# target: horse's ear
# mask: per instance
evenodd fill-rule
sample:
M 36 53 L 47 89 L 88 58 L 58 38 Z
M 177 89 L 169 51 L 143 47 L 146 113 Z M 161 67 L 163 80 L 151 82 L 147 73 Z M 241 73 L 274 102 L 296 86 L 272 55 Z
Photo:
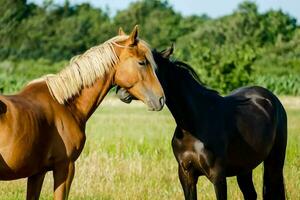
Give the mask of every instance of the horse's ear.
M 119 33 L 120 36 L 125 35 L 126 35 L 126 34 L 123 30 L 121 26 L 119 29 L 118 35 Z
M 130 45 L 133 45 L 137 43 L 138 39 L 138 25 L 136 25 L 131 33 L 129 37 L 130 43 Z
M 161 52 L 162 57 L 167 58 L 169 58 L 172 54 L 174 50 L 174 46 L 175 46 L 173 42 L 172 45 L 166 49 L 162 51 Z

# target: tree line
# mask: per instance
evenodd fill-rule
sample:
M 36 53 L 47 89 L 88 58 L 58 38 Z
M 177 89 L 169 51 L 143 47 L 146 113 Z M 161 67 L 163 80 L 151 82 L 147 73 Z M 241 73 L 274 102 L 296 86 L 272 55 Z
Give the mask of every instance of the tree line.
M 176 48 L 174 58 L 191 64 L 201 78 L 208 86 L 225 94 L 234 89 L 243 85 L 258 84 L 266 87 L 278 94 L 300 95 L 300 29 L 296 19 L 280 10 L 270 10 L 261 14 L 256 4 L 248 1 L 243 2 L 229 15 L 214 19 L 206 15 L 200 15 L 184 16 L 174 10 L 168 1 L 146 0 L 132 3 L 125 9 L 118 11 L 115 16 L 111 16 L 109 9 L 96 8 L 87 3 L 72 5 L 67 1 L 62 5 L 58 5 L 49 0 L 40 5 L 29 3 L 25 0 L 0 0 L 0 59 L 0 89 L 4 92 L 13 92 L 18 89 L 29 79 L 36 78 L 44 73 L 54 72 L 60 69 L 72 57 L 83 52 L 89 48 L 103 42 L 116 35 L 119 27 L 123 27 L 125 31 L 129 32 L 135 24 L 140 24 L 141 37 L 149 42 L 151 46 L 160 50 L 168 47 L 171 43 L 175 43 Z

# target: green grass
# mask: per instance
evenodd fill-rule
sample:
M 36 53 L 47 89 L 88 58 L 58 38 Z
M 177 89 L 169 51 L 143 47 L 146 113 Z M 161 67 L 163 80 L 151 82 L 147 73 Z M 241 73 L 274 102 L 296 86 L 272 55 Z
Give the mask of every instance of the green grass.
M 183 193 L 177 175 L 177 164 L 172 152 L 170 143 L 175 126 L 175 123 L 167 108 L 160 112 L 152 112 L 146 111 L 146 107 L 140 104 L 126 105 L 115 101 L 109 102 L 105 101 L 100 107 L 89 121 L 87 128 L 87 139 L 85 147 L 79 159 L 76 163 L 76 174 L 71 188 L 70 199 L 97 199 L 101 200 L 120 199 L 140 200 L 143 199 L 160 200 L 162 199 L 166 200 L 183 199 Z M 300 109 L 299 98 L 283 98 L 288 111 L 289 123 L 289 136 L 286 161 L 284 173 L 288 199 L 300 199 L 300 161 L 299 157 L 300 153 Z M 0 185 L 0 199 L 8 200 L 25 199 L 26 189 L 26 179 L 7 182 L 2 181 Z M 198 193 L 199 199 L 215 199 L 213 187 L 205 177 L 200 177 L 198 184 Z M 53 182 L 52 177 L 52 173 L 48 173 L 42 190 L 41 199 L 52 199 Z M 235 178 L 228 178 L 228 193 L 229 199 L 243 199 L 240 191 L 238 188 Z M 259 199 L 261 199 L 262 183 L 262 167 L 260 166 L 254 170 L 254 180 Z

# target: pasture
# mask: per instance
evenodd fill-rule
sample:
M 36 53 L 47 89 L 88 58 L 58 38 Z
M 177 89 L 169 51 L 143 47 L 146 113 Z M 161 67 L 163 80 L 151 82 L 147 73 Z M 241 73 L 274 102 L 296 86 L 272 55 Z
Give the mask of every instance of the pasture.
M 111 200 L 126 199 L 134 200 L 149 199 L 153 200 L 168 199 L 183 199 L 183 195 L 177 174 L 177 163 L 173 155 L 170 142 L 175 128 L 175 123 L 170 113 L 167 108 L 160 112 L 149 112 L 143 104 L 137 102 L 127 105 L 111 97 L 107 97 L 95 113 L 88 122 L 86 133 L 87 133 L 87 139 L 84 150 L 76 163 L 76 174 L 71 188 L 70 197 L 71 200 L 83 199 Z M 288 140 L 287 153 L 284 171 L 286 190 L 288 199 L 300 199 L 300 161 L 299 157 L 300 153 L 300 98 L 292 97 L 282 97 L 281 99 L 288 113 Z M 0 188 L 0 196 L 1 200 L 6 200 L 25 199 L 26 191 L 26 179 L 21 180 L 7 182 L 1 181 Z M 204 177 L 200 177 L 198 185 L 198 195 L 199 199 L 215 199 L 213 188 L 212 184 Z M 53 184 L 52 173 L 48 173 L 45 180 L 40 199 L 44 200 L 52 199 Z M 229 199 L 243 199 L 234 177 L 227 179 L 228 185 L 228 195 Z M 261 199 L 262 185 L 262 167 L 261 165 L 254 170 L 254 181 L 256 189 L 258 193 L 258 199 Z

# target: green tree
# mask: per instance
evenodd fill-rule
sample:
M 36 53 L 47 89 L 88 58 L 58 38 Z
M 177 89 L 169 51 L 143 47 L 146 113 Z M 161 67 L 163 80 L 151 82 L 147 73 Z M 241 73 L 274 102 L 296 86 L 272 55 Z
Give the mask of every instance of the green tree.
M 34 6 L 31 10 L 31 15 L 19 23 L 16 33 L 21 39 L 15 42 L 17 47 L 15 55 L 19 58 L 23 58 L 27 59 L 44 57 L 56 61 L 66 59 L 70 59 L 71 57 L 80 53 L 91 47 L 101 43 L 114 35 L 112 32 L 117 30 L 113 29 L 112 31 L 110 19 L 107 14 L 100 9 L 94 8 L 87 4 L 83 4 L 72 6 L 66 1 L 63 6 L 59 6 L 49 3 L 41 7 Z
M 184 34 L 184 30 L 181 29 L 180 24 L 182 16 L 174 11 L 167 1 L 148 0 L 150 1 L 143 0 L 133 3 L 126 9 L 118 12 L 114 19 L 114 23 L 116 27 L 123 27 L 125 31 L 129 32 L 135 24 L 139 24 L 141 28 L 141 33 L 142 37 L 146 39 L 153 47 L 157 48 L 161 48 L 165 47 L 171 43 L 171 41 L 175 41 L 178 37 Z
M 0 0 L 0 56 L 1 60 L 0 67 L 0 74 L 2 78 L 0 85 L 1 90 L 6 91 L 10 84 L 15 89 L 19 82 L 26 82 L 26 80 L 57 68 L 56 63 L 65 61 L 91 47 L 101 43 L 117 34 L 118 27 L 123 27 L 128 33 L 136 23 L 141 26 L 141 37 L 147 40 L 153 48 L 165 49 L 172 41 L 176 43 L 176 57 L 192 65 L 208 85 L 224 93 L 241 86 L 249 84 L 257 84 L 265 86 L 281 94 L 300 94 L 299 84 L 300 70 L 300 29 L 295 19 L 280 10 L 271 10 L 261 14 L 256 4 L 249 1 L 243 1 L 232 14 L 218 18 L 212 19 L 205 15 L 183 16 L 174 10 L 167 0 L 142 0 L 131 3 L 128 8 L 118 11 L 115 17 L 109 17 L 109 11 L 93 7 L 87 3 L 73 5 L 67 0 L 62 4 L 55 4 L 53 0 L 45 0 L 42 6 L 32 3 L 28 3 L 24 0 Z M 42 63 L 41 66 L 33 66 L 34 70 L 27 76 L 20 75 L 20 71 L 24 70 L 34 63 Z
M 14 54 L 16 50 L 17 46 L 15 45 L 15 41 L 18 40 L 19 35 L 15 33 L 18 28 L 19 23 L 27 16 L 28 8 L 26 4 L 26 0 L 13 0 L 9 1 L 5 0 L 0 0 L 0 14 L 1 12 L 0 19 L 0 44 L 1 48 L 0 49 L 0 57 L 3 59 L 7 58 L 10 54 Z

